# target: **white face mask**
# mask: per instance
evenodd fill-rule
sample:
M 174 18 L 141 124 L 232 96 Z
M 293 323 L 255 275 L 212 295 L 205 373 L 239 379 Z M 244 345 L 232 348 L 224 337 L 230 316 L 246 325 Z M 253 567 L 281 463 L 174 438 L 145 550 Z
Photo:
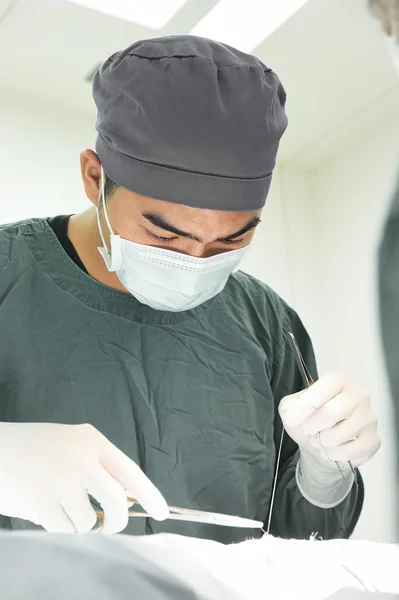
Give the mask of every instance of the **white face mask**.
M 207 258 L 199 258 L 160 248 L 135 243 L 114 234 L 108 216 L 105 202 L 103 202 L 104 213 L 111 236 L 111 252 L 108 251 L 102 232 L 98 208 L 97 213 L 98 225 L 103 245 L 99 250 L 109 271 L 115 273 L 125 288 L 142 303 L 157 310 L 180 312 L 195 308 L 220 293 L 224 288 L 231 273 L 236 272 L 242 259 L 248 250 L 249 246 Z M 102 197 L 104 200 L 104 174 L 102 169 L 101 176 Z

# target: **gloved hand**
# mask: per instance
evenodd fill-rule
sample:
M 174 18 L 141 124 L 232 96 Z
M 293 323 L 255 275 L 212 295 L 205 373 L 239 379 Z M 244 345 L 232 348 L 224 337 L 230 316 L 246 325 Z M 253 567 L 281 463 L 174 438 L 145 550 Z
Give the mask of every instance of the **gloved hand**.
M 357 387 L 346 373 L 336 372 L 322 377 L 313 385 L 309 389 L 282 399 L 279 406 L 279 412 L 285 428 L 289 436 L 297 443 L 301 450 L 307 451 L 324 461 L 351 461 L 354 466 L 359 466 L 372 458 L 380 447 L 381 443 L 377 428 L 377 419 L 371 407 L 369 394 Z M 332 462 L 332 469 L 336 465 Z
M 127 495 L 134 497 L 153 518 L 163 521 L 168 515 L 168 507 L 162 495 L 143 473 L 140 468 L 91 425 L 68 425 L 45 423 L 4 423 L 0 424 L 0 515 L 24 519 L 42 526 L 50 532 L 79 533 L 90 531 L 96 523 L 96 515 L 88 496 L 89 492 L 101 505 L 105 514 L 103 533 L 117 533 L 127 527 L 128 517 Z

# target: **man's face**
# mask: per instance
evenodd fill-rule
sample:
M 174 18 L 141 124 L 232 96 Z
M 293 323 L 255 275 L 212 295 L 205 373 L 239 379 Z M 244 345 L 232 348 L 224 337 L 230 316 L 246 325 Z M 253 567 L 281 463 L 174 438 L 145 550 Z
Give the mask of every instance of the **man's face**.
M 252 239 L 256 228 L 260 221 L 260 211 L 230 212 L 199 209 L 149 198 L 125 189 L 119 186 L 107 201 L 107 212 L 114 233 L 128 240 L 141 244 L 168 249 L 195 257 L 208 257 L 247 246 Z M 86 192 L 92 202 L 97 205 L 97 196 L 100 185 L 99 174 L 99 163 L 94 160 L 94 166 L 87 165 L 82 171 Z M 102 211 L 100 211 L 102 228 L 107 244 L 109 243 L 109 231 Z M 89 150 L 90 163 L 96 155 Z
M 207 257 L 243 247 L 249 244 L 254 234 L 255 227 L 259 222 L 259 212 L 227 212 L 198 209 L 148 198 L 119 187 L 107 202 L 107 211 L 114 233 L 118 233 L 121 237 L 137 243 L 168 249 L 196 257 Z M 106 227 L 104 218 L 101 223 Z

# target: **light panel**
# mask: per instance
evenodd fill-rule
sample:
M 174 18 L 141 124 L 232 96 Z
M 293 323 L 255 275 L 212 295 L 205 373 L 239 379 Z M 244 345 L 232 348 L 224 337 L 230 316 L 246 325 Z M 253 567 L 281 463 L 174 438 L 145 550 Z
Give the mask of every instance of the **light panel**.
M 221 0 L 190 32 L 191 34 L 210 38 L 232 46 L 244 52 L 252 52 L 257 46 L 301 8 L 308 0 Z
M 70 0 L 70 2 L 119 18 L 155 29 L 162 29 L 173 17 L 186 2 L 188 0 Z

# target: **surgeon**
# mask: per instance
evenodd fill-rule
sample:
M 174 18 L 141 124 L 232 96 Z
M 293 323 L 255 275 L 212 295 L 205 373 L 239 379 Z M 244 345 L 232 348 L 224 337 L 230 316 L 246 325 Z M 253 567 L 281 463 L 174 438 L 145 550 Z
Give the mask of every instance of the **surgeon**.
M 83 185 L 91 206 L 81 214 L 29 220 L 0 228 L 0 319 L 2 335 L 0 350 L 0 510 L 2 527 L 10 529 L 43 528 L 51 532 L 87 532 L 95 525 L 98 506 L 105 510 L 104 533 L 151 534 L 161 532 L 177 533 L 226 543 L 242 541 L 260 532 L 167 520 L 168 505 L 226 513 L 266 522 L 271 515 L 270 532 L 279 537 L 309 538 L 314 532 L 324 539 L 350 536 L 362 510 L 364 488 L 357 467 L 370 459 L 381 446 L 369 395 L 344 372 L 328 373 L 306 391 L 286 334 L 293 332 L 314 379 L 317 375 L 311 341 L 296 312 L 266 285 L 238 270 L 259 224 L 272 179 L 280 139 L 287 126 L 284 89 L 276 74 L 257 58 L 211 40 L 181 35 L 140 41 L 109 57 L 94 76 L 93 94 L 97 109 L 97 151 L 85 150 L 80 157 Z M 151 517 L 128 521 L 126 496 L 135 497 Z M 272 514 L 271 501 L 276 464 L 279 468 Z M 279 462 L 278 453 L 283 424 L 286 430 Z

